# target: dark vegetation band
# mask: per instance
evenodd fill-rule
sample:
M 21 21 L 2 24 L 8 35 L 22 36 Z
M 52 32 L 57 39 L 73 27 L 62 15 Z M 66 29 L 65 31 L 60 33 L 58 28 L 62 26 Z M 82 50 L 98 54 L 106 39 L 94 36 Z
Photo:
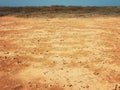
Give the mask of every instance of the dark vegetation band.
M 102 16 L 114 16 L 112 17 L 120 16 L 120 7 L 112 6 L 113 7 L 108 6 L 104 7 L 100 7 L 92 6 L 94 7 L 87 6 L 89 7 L 75 6 L 43 6 L 39 7 L 0 7 L 0 16 L 9 16 L 24 17 L 52 17 L 50 18 L 57 17 L 93 17 L 97 16 L 95 17 Z

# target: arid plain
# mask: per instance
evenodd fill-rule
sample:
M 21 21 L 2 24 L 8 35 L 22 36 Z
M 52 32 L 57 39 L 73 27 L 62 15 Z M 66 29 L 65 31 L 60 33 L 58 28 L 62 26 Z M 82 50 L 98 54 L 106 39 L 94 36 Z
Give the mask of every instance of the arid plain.
M 5 17 L 0 17 L 0 90 L 120 90 L 120 31 L 120 17 L 95 17 L 81 18 L 83 17 L 77 18 L 26 18 L 7 16 L 3 16 Z

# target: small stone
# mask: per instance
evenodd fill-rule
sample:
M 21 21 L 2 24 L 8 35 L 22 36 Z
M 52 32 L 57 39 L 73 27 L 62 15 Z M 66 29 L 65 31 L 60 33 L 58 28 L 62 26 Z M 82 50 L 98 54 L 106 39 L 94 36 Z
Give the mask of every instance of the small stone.
M 99 73 L 97 72 L 92 73 L 95 75 L 99 75 Z
M 7 56 L 3 57 L 6 59 L 7 59 Z
M 14 90 L 20 90 L 24 87 L 22 85 L 19 85 L 15 86 Z
M 71 87 L 74 85 L 71 84 L 67 86 Z
M 16 62 L 19 64 L 23 62 L 21 61 Z
M 86 87 L 87 88 L 89 88 L 88 84 Z

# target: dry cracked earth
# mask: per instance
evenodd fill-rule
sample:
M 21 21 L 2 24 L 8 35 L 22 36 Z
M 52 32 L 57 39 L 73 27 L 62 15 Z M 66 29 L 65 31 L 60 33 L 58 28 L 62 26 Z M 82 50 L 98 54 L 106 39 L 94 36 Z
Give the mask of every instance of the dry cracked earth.
M 7 16 L 5 17 L 0 17 L 0 90 L 120 90 L 120 17 L 105 17 L 83 18 L 20 18 Z

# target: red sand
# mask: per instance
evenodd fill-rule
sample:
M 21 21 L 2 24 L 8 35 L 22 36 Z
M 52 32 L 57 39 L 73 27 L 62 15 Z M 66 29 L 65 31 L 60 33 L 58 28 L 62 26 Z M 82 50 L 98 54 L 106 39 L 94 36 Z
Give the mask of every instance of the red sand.
M 0 17 L 0 90 L 114 90 L 120 90 L 120 84 L 119 86 L 120 80 L 120 18 L 114 18 L 110 17 L 102 18 L 104 17 L 88 18 L 30 18 L 29 19 L 25 18 L 5 17 Z

